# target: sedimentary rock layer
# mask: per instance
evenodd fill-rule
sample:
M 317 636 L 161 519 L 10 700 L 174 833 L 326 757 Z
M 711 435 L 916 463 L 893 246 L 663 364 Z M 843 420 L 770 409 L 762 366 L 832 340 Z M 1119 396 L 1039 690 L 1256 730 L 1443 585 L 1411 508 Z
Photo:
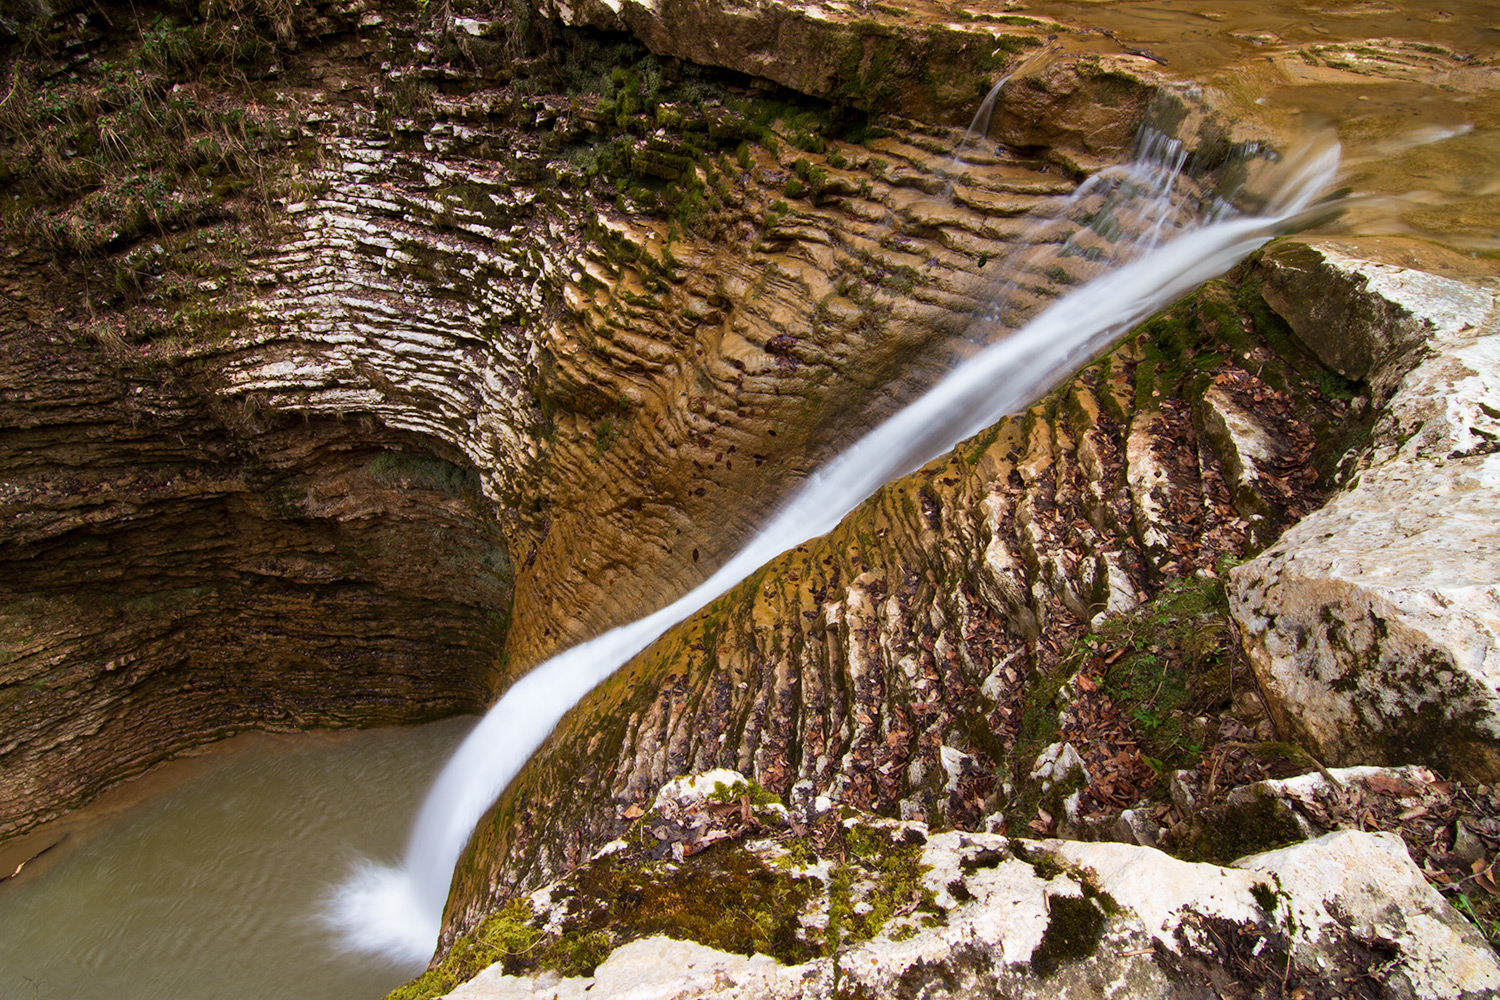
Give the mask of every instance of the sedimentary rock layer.
M 797 476 L 922 380 L 907 362 L 953 336 L 985 287 L 984 264 L 1027 228 L 1022 218 L 1078 179 L 1045 159 L 985 148 L 951 164 L 953 102 L 880 126 L 821 84 L 802 97 L 730 69 L 714 73 L 655 56 L 628 38 L 521 23 L 512 8 L 411 11 L 335 3 L 297 10 L 293 21 L 251 5 L 241 25 L 164 10 L 90 11 L 27 22 L 5 55 L 13 99 L 53 110 L 5 119 L 5 176 L 27 178 L 7 217 L 4 277 L 4 689 L 20 720 L 3 737 L 7 781 L 0 830 L 22 828 L 179 749 L 238 727 L 404 720 L 477 707 L 536 658 L 679 593 L 736 543 Z M 1122 94 L 1121 122 L 1138 119 L 1156 82 L 1091 57 L 1078 65 Z M 937 72 L 926 49 L 912 51 L 892 80 Z M 1019 45 L 984 55 L 984 67 L 1009 66 Z M 948 32 L 965 46 L 993 30 Z

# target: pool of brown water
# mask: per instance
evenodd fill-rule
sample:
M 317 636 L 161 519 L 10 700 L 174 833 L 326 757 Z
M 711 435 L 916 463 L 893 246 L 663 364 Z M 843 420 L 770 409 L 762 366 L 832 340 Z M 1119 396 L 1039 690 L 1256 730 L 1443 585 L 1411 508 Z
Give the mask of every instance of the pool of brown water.
M 418 971 L 340 952 L 336 939 L 319 919 L 325 896 L 358 856 L 397 860 L 421 797 L 473 721 L 461 718 L 414 728 L 276 736 L 252 733 L 225 741 L 201 754 L 165 765 L 62 821 L 8 846 L 0 877 L 48 846 L 56 844 L 0 885 L 0 998 L 7 1000 L 349 1000 L 379 997 Z
M 1135 54 L 1157 63 L 1167 76 L 1193 79 L 1214 92 L 1214 104 L 1245 124 L 1245 135 L 1296 136 L 1318 127 L 1332 127 L 1345 147 L 1345 180 L 1350 191 L 1381 199 L 1353 205 L 1335 232 L 1429 240 L 1480 258 L 1500 254 L 1500 18 L 1491 0 L 1389 3 L 1378 0 L 1347 0 L 1310 4 L 1273 0 L 1111 2 L 1106 0 L 1011 0 L 1005 8 L 1016 15 L 1050 18 L 1070 27 L 1054 43 L 1073 50 Z M 1492 262 L 1477 269 L 1493 274 Z

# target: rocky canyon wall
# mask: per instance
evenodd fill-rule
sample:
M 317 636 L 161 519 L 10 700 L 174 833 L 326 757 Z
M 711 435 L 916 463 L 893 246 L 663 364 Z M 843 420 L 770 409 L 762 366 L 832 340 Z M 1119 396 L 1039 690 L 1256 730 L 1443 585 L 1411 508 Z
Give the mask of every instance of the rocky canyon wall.
M 1464 786 L 1496 776 L 1493 453 L 1494 197 L 1472 178 L 1494 153 L 1496 54 L 1468 47 L 1468 8 L 1412 33 L 1377 10 L 1342 11 L 1333 36 L 1193 13 L 1182 36 L 1157 37 L 1109 4 L 1085 18 L 1069 5 L 620 4 L 340 2 L 2 8 L 0 118 L 0 510 L 0 835 L 24 829 L 177 752 L 233 730 L 399 722 L 479 708 L 545 655 L 660 605 L 708 575 L 807 472 L 974 349 L 968 318 L 990 306 L 1016 320 L 1085 281 L 1119 235 L 1098 202 L 1055 209 L 1086 178 L 1126 158 L 1144 121 L 1183 141 L 1194 198 L 1257 205 L 1257 185 L 1310 112 L 1335 119 L 1360 190 L 1401 196 L 1284 243 L 1157 317 L 1044 400 L 877 494 L 831 534 L 788 553 L 660 641 L 574 711 L 480 829 L 456 877 L 444 948 L 637 822 L 663 782 L 690 771 L 732 766 L 799 810 L 819 800 L 962 830 L 1128 839 L 1219 863 L 1272 845 L 1222 839 L 1245 821 L 1234 787 L 1335 765 L 1424 763 Z M 1002 269 L 1016 249 L 1080 234 L 1093 251 Z M 990 84 L 1009 76 L 981 135 L 963 131 Z M 1500 848 L 1500 826 L 1472 823 L 1483 849 Z
M 1219 862 L 1307 835 L 1266 813 L 1250 782 L 1332 765 L 1426 763 L 1486 794 L 1497 760 L 1493 690 L 1495 568 L 1483 539 L 1496 496 L 1488 477 L 1487 353 L 1496 318 L 1492 264 L 1424 241 L 1348 236 L 1390 225 L 1356 209 L 1334 242 L 1289 243 L 1154 321 L 1116 353 L 1035 408 L 881 492 L 829 536 L 790 552 L 658 643 L 578 706 L 481 826 L 455 878 L 443 949 L 511 898 L 579 864 L 638 817 L 669 777 L 722 766 L 741 770 L 796 810 L 819 798 L 962 829 L 1119 838 Z M 1369 77 L 1447 87 L 1458 63 L 1438 69 L 1415 44 L 1384 40 L 1379 44 L 1299 51 L 1308 86 L 1349 85 Z M 1437 241 L 1465 246 L 1480 231 L 1459 225 Z M 1434 193 L 1434 213 L 1456 212 L 1455 200 Z M 1486 806 L 1463 822 L 1491 829 Z M 1354 144 L 1355 174 L 1371 176 Z M 1468 201 L 1467 220 L 1490 210 Z
M 649 51 L 614 23 L 574 28 L 507 8 L 329 6 L 12 9 L 6 19 L 5 179 L 6 693 L 18 722 L 6 732 L 5 829 L 21 829 L 178 750 L 237 728 L 399 721 L 478 707 L 536 658 L 679 592 L 706 572 L 810 466 L 919 383 L 911 359 L 940 354 L 984 293 L 986 263 L 1023 229 L 1026 212 L 1077 182 L 1076 157 L 1119 156 L 1157 83 L 1132 62 L 1092 57 L 1037 84 L 1109 90 L 1113 126 L 1087 143 L 981 158 L 951 200 L 940 167 L 987 76 L 1043 44 L 1037 25 L 975 25 L 917 45 L 903 31 L 842 28 L 843 61 L 786 91 L 732 46 L 708 69 Z M 870 119 L 921 89 L 915 119 Z M 934 61 L 963 72 L 962 94 L 945 90 Z

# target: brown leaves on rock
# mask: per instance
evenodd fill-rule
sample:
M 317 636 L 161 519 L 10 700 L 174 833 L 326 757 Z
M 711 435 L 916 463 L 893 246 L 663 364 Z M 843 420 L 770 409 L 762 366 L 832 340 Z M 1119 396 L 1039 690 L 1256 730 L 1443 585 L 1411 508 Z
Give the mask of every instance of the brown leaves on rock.
M 1341 826 L 1399 833 L 1418 866 L 1439 890 L 1452 899 L 1468 895 L 1471 915 L 1485 915 L 1489 920 L 1500 919 L 1500 838 L 1500 792 L 1485 785 L 1474 786 L 1436 778 L 1418 783 L 1378 775 L 1364 784 L 1364 789 L 1346 787 L 1343 800 L 1324 807 L 1317 819 Z
M 1369 939 L 1350 938 L 1342 944 L 1343 955 L 1330 971 L 1303 968 L 1293 959 L 1291 944 L 1282 931 L 1240 923 L 1217 916 L 1199 917 L 1178 927 L 1176 934 L 1183 947 L 1173 950 L 1158 942 L 1155 946 L 1156 963 L 1173 979 L 1205 987 L 1205 995 L 1231 1000 L 1382 1000 L 1391 995 L 1384 985 L 1397 966 L 1395 946 L 1372 935 Z
M 1319 466 L 1320 453 L 1332 452 L 1327 439 L 1348 432 L 1349 408 L 1345 401 L 1327 396 L 1319 383 L 1288 367 L 1284 375 L 1295 388 L 1294 392 L 1278 389 L 1260 376 L 1240 367 L 1225 366 L 1212 380 L 1239 406 L 1254 414 L 1277 444 L 1273 454 L 1257 460 L 1259 478 L 1274 494 L 1266 497 L 1290 524 L 1321 505 L 1327 497 Z M 1257 364 L 1262 375 L 1268 366 L 1285 364 L 1260 347 L 1245 364 Z M 1322 441 L 1314 420 L 1322 424 Z
M 1139 749 L 1140 740 L 1128 717 L 1122 713 L 1121 707 L 1104 688 L 1104 674 L 1108 667 L 1120 659 L 1124 649 L 1110 649 L 1094 655 L 1077 676 L 1076 685 L 1083 694 L 1068 710 L 1058 738 L 1072 743 L 1084 760 L 1092 780 L 1083 791 L 1083 815 L 1098 816 L 1125 809 L 1142 799 L 1157 783 L 1157 774 Z
M 651 826 L 648 832 L 657 842 L 656 848 L 649 853 L 658 858 L 669 855 L 679 861 L 696 854 L 721 841 L 737 839 L 749 833 L 764 829 L 765 825 L 753 809 L 749 794 L 744 794 L 731 802 L 706 802 L 679 821 L 662 818 Z M 623 814 L 627 819 L 633 810 L 642 815 L 639 805 L 634 805 Z
M 1431 883 L 1475 923 L 1494 946 L 1500 943 L 1500 869 L 1500 792 L 1486 785 L 1472 786 L 1434 778 L 1417 786 L 1376 774 L 1362 794 L 1354 793 L 1341 811 L 1327 817 L 1332 823 L 1358 824 L 1360 829 L 1399 833 L 1412 856 Z
M 1493 944 L 1500 942 L 1500 850 L 1500 792 L 1485 785 L 1474 786 L 1443 779 L 1425 767 L 1411 766 L 1398 771 L 1387 771 L 1312 784 L 1311 788 L 1286 797 L 1286 801 L 1318 831 L 1353 830 L 1399 834 L 1411 856 L 1429 881 L 1481 927 Z M 1238 774 L 1214 787 L 1202 785 L 1202 767 L 1198 768 L 1196 793 L 1199 809 L 1213 807 L 1228 789 L 1248 783 Z

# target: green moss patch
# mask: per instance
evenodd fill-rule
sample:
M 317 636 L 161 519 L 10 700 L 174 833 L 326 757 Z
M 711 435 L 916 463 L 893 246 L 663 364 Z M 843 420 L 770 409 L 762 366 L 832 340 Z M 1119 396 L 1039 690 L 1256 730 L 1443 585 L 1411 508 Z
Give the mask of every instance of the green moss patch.
M 447 993 L 497 962 L 504 963 L 507 969 L 534 954 L 544 934 L 536 927 L 531 906 L 526 899 L 512 900 L 498 913 L 491 916 L 476 930 L 458 941 L 439 965 L 389 994 L 386 1000 L 424 1000 Z
M 550 927 L 526 899 L 515 900 L 456 942 L 437 967 L 389 995 L 388 1000 L 423 1000 L 446 993 L 497 962 L 511 976 L 552 970 L 563 976 L 588 976 L 614 949 L 632 940 L 662 934 L 738 954 L 767 954 L 788 965 L 822 955 L 820 942 L 803 938 L 799 915 L 821 893 L 818 880 L 773 867 L 739 845 L 719 845 L 683 863 L 614 854 L 596 859 L 565 880 L 553 891 L 553 903 L 562 919 Z
M 1154 759 L 1157 767 L 1184 766 L 1197 760 L 1203 748 L 1187 723 L 1195 716 L 1228 704 L 1232 665 L 1237 656 L 1225 587 L 1220 579 L 1195 577 L 1169 583 L 1153 600 L 1126 614 L 1107 618 L 1084 648 L 1094 654 L 1107 649 L 1101 661 L 1103 689 L 1125 708 L 1143 742 L 1143 751 Z
M 536 913 L 527 899 L 515 900 L 456 942 L 437 967 L 392 994 L 388 1000 L 422 1000 L 445 993 L 490 965 L 500 963 L 508 975 L 552 970 L 563 976 L 588 976 L 613 950 L 633 940 L 661 934 L 741 955 L 766 954 L 789 966 L 809 961 L 880 934 L 896 916 L 917 914 L 916 920 L 943 921 L 930 891 L 922 887 L 924 835 L 916 828 L 840 819 L 830 812 L 799 837 L 784 829 L 764 841 L 748 842 L 745 833 L 771 833 L 752 818 L 736 837 L 696 850 L 684 841 L 684 860 L 672 860 L 671 842 L 656 839 L 666 827 L 651 813 L 627 831 L 623 848 L 590 861 L 551 888 L 548 912 Z M 722 805 L 747 802 L 762 807 L 777 801 L 753 783 L 720 784 L 709 797 L 716 822 L 742 823 L 740 811 L 716 812 Z M 909 924 L 895 930 L 910 935 Z
M 1287 802 L 1272 795 L 1253 793 L 1203 810 L 1173 832 L 1171 840 L 1172 853 L 1186 860 L 1226 865 L 1242 857 L 1284 847 L 1305 840 L 1305 834 Z
M 281 169 L 293 161 L 299 138 L 292 118 L 270 86 L 253 78 L 276 61 L 292 15 L 249 3 L 204 5 L 188 2 L 103 15 L 61 15 L 29 24 L 24 55 L 8 62 L 0 107 L 0 181 L 11 193 L 0 204 L 0 219 L 34 245 L 64 256 L 94 257 L 126 249 L 142 238 L 259 211 Z M 130 275 L 115 276 L 128 286 Z
M 1063 963 L 1086 959 L 1097 950 L 1106 920 L 1104 912 L 1089 897 L 1049 896 L 1048 901 L 1049 922 L 1042 939 L 1032 954 L 1031 967 L 1034 974 L 1044 978 L 1054 974 Z
M 927 869 L 921 862 L 925 837 L 912 828 L 898 833 L 886 827 L 870 826 L 855 822 L 844 829 L 844 862 L 836 867 L 830 883 L 829 922 L 825 942 L 825 954 L 838 944 L 866 940 L 880 933 L 890 919 L 899 912 L 920 910 L 935 917 L 938 913 L 930 893 L 921 887 L 921 877 Z
M 688 863 L 643 863 L 610 855 L 595 861 L 569 882 L 559 899 L 565 899 L 564 940 L 599 935 L 611 942 L 609 950 L 632 939 L 659 934 L 696 941 L 712 948 L 740 954 L 769 954 L 785 964 L 795 964 L 816 956 L 821 948 L 802 937 L 798 917 L 818 893 L 818 881 L 773 867 L 739 845 L 711 848 Z M 559 967 L 564 974 L 585 975 L 593 972 L 593 965 L 575 960 Z
M 1105 618 L 1097 630 L 1079 639 L 1050 673 L 1037 673 L 1028 685 L 1014 759 L 1017 772 L 1024 773 L 1040 751 L 1053 742 L 1067 740 L 1086 751 L 1093 735 L 1089 725 L 1107 721 L 1110 735 L 1128 734 L 1133 752 L 1129 765 L 1115 764 L 1115 772 L 1149 791 L 1165 794 L 1164 776 L 1173 769 L 1197 765 L 1206 751 L 1193 719 L 1229 707 L 1232 677 L 1239 662 L 1224 587 L 1219 579 L 1195 577 L 1169 583 L 1155 598 L 1126 613 Z M 1008 811 L 1022 829 L 1039 807 L 1057 817 L 1068 794 L 1086 788 L 1080 780 L 1055 786 L 1044 796 L 1035 782 L 1026 783 Z M 1099 710 L 1079 712 L 1063 702 L 1065 688 L 1073 697 L 1091 702 Z

